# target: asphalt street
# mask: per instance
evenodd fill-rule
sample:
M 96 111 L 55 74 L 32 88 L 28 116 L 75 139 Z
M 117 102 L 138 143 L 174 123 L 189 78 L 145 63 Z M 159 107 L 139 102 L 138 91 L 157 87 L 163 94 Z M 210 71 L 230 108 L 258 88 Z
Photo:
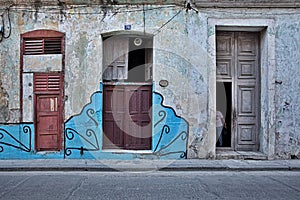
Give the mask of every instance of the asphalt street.
M 300 199 L 300 171 L 244 171 L 240 172 L 226 171 L 162 172 L 154 171 L 142 172 L 44 172 L 0 172 L 0 200 L 12 200 L 16 199 L 29 200 L 38 200 L 57 199 L 61 200 L 94 199 L 170 199 L 174 200 L 179 199 L 265 199 L 263 200 L 272 199 Z

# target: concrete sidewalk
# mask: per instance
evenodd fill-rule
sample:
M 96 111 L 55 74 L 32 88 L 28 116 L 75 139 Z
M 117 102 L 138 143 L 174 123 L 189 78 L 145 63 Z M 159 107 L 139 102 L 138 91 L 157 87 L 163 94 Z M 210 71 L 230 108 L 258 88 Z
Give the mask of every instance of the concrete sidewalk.
M 123 171 L 269 171 L 273 170 L 288 171 L 300 171 L 300 160 L 202 160 L 198 159 L 186 160 L 130 160 L 132 161 L 124 160 L 95 160 L 73 159 L 37 159 L 35 160 L 0 160 L 0 171 L 102 171 L 106 172 Z

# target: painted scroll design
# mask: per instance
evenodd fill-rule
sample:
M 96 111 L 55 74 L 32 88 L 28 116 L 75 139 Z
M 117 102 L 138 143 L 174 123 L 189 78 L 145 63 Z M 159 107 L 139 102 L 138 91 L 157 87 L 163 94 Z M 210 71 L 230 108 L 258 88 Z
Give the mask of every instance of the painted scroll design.
M 83 151 L 96 151 L 100 150 L 100 149 L 97 136 L 95 132 L 93 130 L 89 129 L 86 130 L 85 134 L 82 134 L 71 128 L 67 128 L 65 134 L 65 138 L 68 140 L 72 140 L 76 137 L 74 136 L 80 137 L 80 139 L 86 142 L 92 146 L 94 148 L 87 148 L 82 146 L 80 147 L 66 147 L 65 150 L 65 154 L 66 156 L 70 156 L 72 154 L 72 150 L 79 150 L 81 155 L 83 154 Z M 93 139 L 95 140 L 92 140 Z
M 86 112 L 87 115 L 92 121 L 95 125 L 96 126 L 98 126 L 99 125 L 95 118 L 94 119 L 95 115 L 95 110 L 90 108 L 90 110 L 89 108 Z
M 166 149 L 174 143 L 175 143 L 176 140 L 181 139 L 183 141 L 187 141 L 187 137 L 188 135 L 186 131 L 183 131 L 178 135 L 167 145 L 161 148 L 160 149 L 159 151 L 155 151 L 154 153 L 159 156 L 164 156 L 172 154 L 180 154 L 180 158 L 187 158 L 187 154 L 186 151 L 176 151 L 164 153 L 161 152 Z M 163 135 L 163 130 L 162 133 Z
M 154 124 L 154 128 L 165 119 L 166 115 L 166 112 L 164 110 L 160 110 L 158 113 L 158 114 L 161 118 Z
M 159 96 L 161 100 L 159 105 L 165 110 L 159 110 L 158 112 L 158 116 L 160 117 L 154 125 L 154 132 L 157 128 L 161 127 L 158 141 L 157 142 L 153 151 L 153 154 L 156 155 L 160 157 L 162 156 L 166 156 L 172 154 L 179 154 L 179 158 L 187 158 L 187 153 L 186 148 L 188 140 L 188 122 L 183 118 L 177 115 L 174 109 L 171 107 L 163 105 L 164 98 L 163 97 L 160 93 L 154 92 L 154 94 Z M 172 115 L 172 119 L 178 119 L 182 121 L 185 126 L 183 126 L 183 130 L 177 129 L 179 130 L 172 130 L 175 128 L 169 124 L 170 120 L 166 120 L 167 116 L 167 112 L 171 115 Z M 169 147 L 171 150 L 172 145 L 175 145 L 176 142 L 182 142 L 185 144 L 184 147 L 181 147 L 178 149 L 169 151 Z M 168 135 L 172 138 L 167 144 L 162 145 L 162 140 Z
M 31 145 L 32 131 L 30 127 L 26 125 L 22 128 L 22 130 L 21 134 L 28 134 L 28 144 L 26 144 L 22 142 L 6 130 L 2 128 L 0 128 L 0 153 L 4 151 L 4 149 L 5 149 L 3 145 L 17 149 L 18 149 L 25 152 L 30 152 L 31 150 Z M 9 142 L 10 141 L 12 142 Z
M 64 133 L 65 147 L 64 152 L 65 156 L 71 156 L 74 151 L 78 151 L 82 157 L 85 152 L 96 151 L 100 150 L 99 138 L 100 134 L 99 122 L 98 117 L 98 113 L 100 109 L 100 103 L 96 101 L 102 98 L 98 96 L 103 92 L 97 90 L 91 97 L 90 103 L 86 104 L 82 110 L 80 114 L 71 117 L 65 124 L 65 135 Z

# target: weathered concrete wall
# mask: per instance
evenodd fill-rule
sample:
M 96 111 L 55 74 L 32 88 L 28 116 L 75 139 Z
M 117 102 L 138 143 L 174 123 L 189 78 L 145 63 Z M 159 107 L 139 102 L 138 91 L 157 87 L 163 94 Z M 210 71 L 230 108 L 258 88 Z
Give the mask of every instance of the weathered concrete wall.
M 2 86 L 2 79 L 0 79 L 0 122 L 3 123 L 7 122 L 9 118 L 9 113 L 8 100 L 9 100 L 7 92 Z
M 292 155 L 299 155 L 300 149 L 300 132 L 298 131 L 300 118 L 300 97 L 296 94 L 300 86 L 299 77 L 299 39 L 300 31 L 298 19 L 300 18 L 299 9 L 249 9 L 245 8 L 237 9 L 232 8 L 224 9 L 199 9 L 199 13 L 191 11 L 187 12 L 181 7 L 141 6 L 84 7 L 82 8 L 76 7 L 61 11 L 60 8 L 48 9 L 39 8 L 38 13 L 31 8 L 26 8 L 21 11 L 16 9 L 11 12 L 12 36 L 1 43 L 0 55 L 1 61 L 0 77 L 2 81 L 0 106 L 4 106 L 0 118 L 4 122 L 18 122 L 20 110 L 20 85 L 19 80 L 20 56 L 20 34 L 37 29 L 52 29 L 65 33 L 66 50 L 65 61 L 65 94 L 66 98 L 65 107 L 65 120 L 81 112 L 82 108 L 88 103 L 91 96 L 94 92 L 99 90 L 99 84 L 102 80 L 102 39 L 101 34 L 116 31 L 126 33 L 123 25 L 131 25 L 131 32 L 152 34 L 154 46 L 154 65 L 153 78 L 155 89 L 164 96 L 166 105 L 172 107 L 176 112 L 187 120 L 190 128 L 189 132 L 188 153 L 188 158 L 213 158 L 215 154 L 215 140 L 213 132 L 209 127 L 213 116 L 213 108 L 208 106 L 213 100 L 214 95 L 209 84 L 213 59 L 209 53 L 208 38 L 212 33 L 207 24 L 208 18 L 253 19 L 271 19 L 275 20 L 276 36 L 276 71 L 275 76 L 267 80 L 274 84 L 276 80 L 275 102 L 266 102 L 262 105 L 268 115 L 268 105 L 276 103 L 276 143 L 275 154 L 281 158 L 288 158 Z M 169 84 L 166 88 L 159 85 L 159 80 L 167 80 Z M 30 119 L 31 114 L 25 118 Z
M 277 17 L 276 38 L 276 61 L 277 65 L 276 78 L 276 147 L 276 156 L 283 158 L 290 158 L 294 156 L 300 157 L 300 105 L 300 98 L 299 94 L 300 88 L 300 36 L 300 23 L 299 21 L 300 15 L 299 11 L 297 15 L 283 14 Z
M 1 93 L 0 95 L 2 99 L 0 105 L 5 110 L 2 110 L 0 116 L 5 119 L 0 122 L 17 123 L 20 121 L 20 60 L 20 40 L 18 28 L 18 24 L 16 21 L 15 15 L 11 15 L 12 25 L 13 23 L 12 30 L 13 34 L 8 39 L 4 39 L 0 44 L 0 60 L 1 62 L 0 67 L 0 71 Z M 5 14 L 4 14 L 5 18 L 4 17 L 5 27 L 8 27 L 8 19 Z M 9 35 L 6 31 L 5 36 Z M 5 12 L 1 10 L 0 13 L 4 13 Z
M 269 30 L 267 34 L 271 35 L 275 35 L 275 39 L 274 44 L 261 44 L 264 45 L 271 45 L 271 49 L 274 49 L 276 61 L 274 76 L 269 77 L 268 81 L 261 83 L 263 88 L 269 85 L 275 85 L 275 94 L 274 99 L 264 100 L 262 102 L 262 110 L 266 110 L 263 117 L 269 119 L 270 108 L 272 108 L 274 104 L 275 111 L 275 116 L 274 129 L 272 128 L 273 122 L 267 120 L 266 125 L 270 125 L 269 130 L 276 131 L 275 146 L 275 158 L 289 158 L 294 155 L 299 155 L 300 148 L 299 144 L 299 130 L 298 132 L 300 115 L 296 114 L 299 112 L 299 103 L 300 99 L 297 90 L 299 90 L 299 42 L 300 38 L 299 35 L 300 27 L 299 23 L 300 11 L 299 9 L 275 9 L 271 10 L 267 9 L 214 9 L 210 10 L 200 10 L 200 12 L 205 13 L 208 18 L 231 19 L 232 21 L 242 19 L 248 19 L 255 22 L 256 19 L 274 20 L 274 30 Z M 262 69 L 262 76 L 269 74 L 268 69 Z M 251 23 L 245 22 L 245 26 Z M 266 58 L 262 57 L 262 62 Z M 267 140 L 272 140 L 268 136 Z M 262 149 L 267 148 L 265 145 Z

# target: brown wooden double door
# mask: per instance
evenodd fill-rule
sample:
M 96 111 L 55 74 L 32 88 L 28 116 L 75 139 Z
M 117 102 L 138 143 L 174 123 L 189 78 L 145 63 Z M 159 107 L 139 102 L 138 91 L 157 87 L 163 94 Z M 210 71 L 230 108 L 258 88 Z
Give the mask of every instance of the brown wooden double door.
M 103 149 L 117 149 L 140 150 L 151 150 L 152 127 L 151 116 L 152 94 L 152 85 L 104 85 L 103 90 Z
M 227 32 L 217 32 L 217 86 L 223 85 L 225 95 L 228 95 L 225 99 L 227 103 L 218 100 L 222 99 L 222 94 L 218 94 L 218 89 L 217 92 L 217 109 L 223 109 L 223 115 L 227 116 L 226 118 L 230 139 L 228 146 L 235 150 L 246 150 L 257 151 L 259 147 L 259 136 L 260 100 L 260 74 L 259 61 L 260 57 L 259 48 L 260 34 L 256 32 Z

